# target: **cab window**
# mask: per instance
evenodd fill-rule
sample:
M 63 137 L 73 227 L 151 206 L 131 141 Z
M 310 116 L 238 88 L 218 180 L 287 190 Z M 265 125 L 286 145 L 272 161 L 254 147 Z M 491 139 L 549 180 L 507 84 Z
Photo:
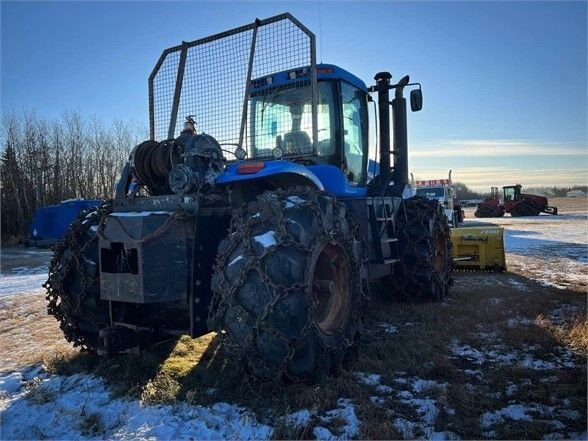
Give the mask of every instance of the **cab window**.
M 365 92 L 342 81 L 341 85 L 343 136 L 344 146 L 342 154 L 342 169 L 346 175 L 351 185 L 363 185 L 366 181 L 368 132 L 367 121 L 367 100 Z
M 303 87 L 279 87 L 256 95 L 251 98 L 251 123 L 248 128 L 250 141 L 249 157 L 270 157 L 273 148 L 280 146 L 283 150 L 285 155 L 308 154 L 312 153 L 312 110 L 310 85 Z M 317 128 L 318 134 L 317 155 L 322 156 L 329 156 L 335 152 L 335 145 L 332 133 L 332 114 L 334 107 L 334 97 L 330 83 L 318 82 Z
M 509 201 L 515 200 L 515 188 L 513 187 L 509 188 L 505 188 L 504 191 L 504 200 Z

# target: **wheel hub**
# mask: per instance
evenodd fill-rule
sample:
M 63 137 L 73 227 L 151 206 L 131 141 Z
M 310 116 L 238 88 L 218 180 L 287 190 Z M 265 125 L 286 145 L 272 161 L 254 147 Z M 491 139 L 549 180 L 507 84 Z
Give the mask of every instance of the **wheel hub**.
M 435 246 L 433 262 L 433 266 L 435 271 L 439 274 L 444 272 L 446 263 L 446 252 L 445 241 L 443 236 L 440 232 L 435 235 Z
M 320 331 L 328 335 L 334 334 L 344 321 L 348 313 L 350 303 L 349 268 L 348 260 L 345 252 L 341 246 L 335 243 L 328 243 L 316 254 L 311 269 L 311 289 L 316 302 L 313 314 L 313 318 Z

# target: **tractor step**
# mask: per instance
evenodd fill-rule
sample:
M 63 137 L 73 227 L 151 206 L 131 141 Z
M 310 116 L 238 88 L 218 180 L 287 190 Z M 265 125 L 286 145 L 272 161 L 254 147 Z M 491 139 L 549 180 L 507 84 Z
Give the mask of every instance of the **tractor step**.
M 375 246 L 375 255 L 371 263 L 388 265 L 398 262 L 398 251 L 396 243 L 398 242 L 395 225 L 395 213 L 396 211 L 393 198 L 387 197 L 374 197 L 367 200 L 369 215 L 372 231 L 372 239 Z

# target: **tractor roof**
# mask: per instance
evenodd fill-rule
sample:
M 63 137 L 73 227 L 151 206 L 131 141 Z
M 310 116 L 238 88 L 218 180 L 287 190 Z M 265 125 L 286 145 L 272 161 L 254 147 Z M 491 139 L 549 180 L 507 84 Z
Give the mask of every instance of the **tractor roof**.
M 310 78 L 310 68 L 306 66 L 299 68 L 285 71 L 277 72 L 273 74 L 258 78 L 253 80 L 251 86 L 251 95 L 254 96 L 260 92 L 282 86 L 286 86 L 290 84 L 298 83 L 306 77 Z M 349 72 L 337 66 L 329 64 L 317 64 L 317 80 L 342 80 L 362 90 L 367 92 L 367 86 L 362 80 Z

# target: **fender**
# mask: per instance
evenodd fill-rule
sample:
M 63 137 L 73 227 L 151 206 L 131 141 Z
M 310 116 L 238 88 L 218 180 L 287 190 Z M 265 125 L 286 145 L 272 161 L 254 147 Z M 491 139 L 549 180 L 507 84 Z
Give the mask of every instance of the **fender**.
M 229 164 L 224 173 L 217 177 L 215 181 L 217 185 L 236 183 L 246 181 L 266 179 L 283 175 L 293 175 L 299 183 L 301 181 L 306 181 L 313 186 L 320 190 L 325 190 L 323 183 L 319 180 L 317 176 L 309 170 L 309 168 L 289 161 L 277 160 L 272 161 L 263 161 L 264 167 L 254 173 L 242 174 L 238 173 L 238 165 L 248 163 L 243 161 Z
M 326 191 L 337 197 L 342 198 L 365 197 L 367 193 L 367 189 L 364 187 L 351 186 L 343 171 L 336 166 L 323 164 L 325 165 L 316 165 L 310 166 L 307 168 L 317 176 L 324 186 Z
M 280 182 L 280 178 L 285 178 L 282 182 L 292 182 L 298 185 L 305 181 L 320 190 L 326 191 L 337 197 L 345 198 L 354 197 L 365 197 L 367 192 L 366 188 L 351 186 L 343 172 L 338 168 L 332 165 L 320 165 L 304 166 L 293 162 L 279 160 L 281 161 L 265 161 L 262 169 L 255 173 L 245 174 L 239 174 L 237 170 L 238 165 L 245 162 L 232 163 L 228 166 L 224 173 L 216 179 L 216 184 L 244 183 L 244 181 L 263 180 L 276 180 Z

